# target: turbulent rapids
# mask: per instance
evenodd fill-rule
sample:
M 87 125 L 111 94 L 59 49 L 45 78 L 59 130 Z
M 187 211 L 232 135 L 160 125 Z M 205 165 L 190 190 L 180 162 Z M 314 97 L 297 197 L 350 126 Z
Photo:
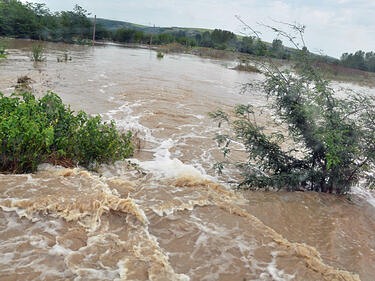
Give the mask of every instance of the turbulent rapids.
M 242 83 L 262 79 L 261 74 L 240 73 L 230 69 L 231 62 L 210 60 L 186 55 L 169 55 L 159 61 L 153 51 L 109 46 L 87 47 L 58 44 L 47 44 L 47 62 L 34 66 L 29 60 L 30 41 L 11 41 L 9 60 L 0 63 L 0 92 L 11 93 L 18 76 L 27 75 L 32 79 L 33 92 L 40 95 L 52 89 L 76 110 L 82 109 L 93 114 L 100 114 L 106 119 L 114 119 L 120 128 L 136 132 L 139 149 L 132 160 L 140 169 L 135 169 L 127 162 L 117 162 L 113 165 L 104 165 L 96 172 L 89 172 L 79 167 L 71 169 L 42 164 L 36 174 L 16 175 L 0 175 L 0 280 L 229 280 L 375 280 L 375 219 L 373 194 L 358 187 L 354 188 L 351 203 L 344 198 L 313 193 L 257 192 L 234 191 L 224 183 L 236 177 L 236 171 L 231 171 L 230 178 L 217 178 L 211 167 L 221 156 L 212 139 L 217 129 L 206 113 L 219 107 L 227 109 L 240 102 L 260 106 L 266 102 L 262 94 L 240 95 L 238 91 Z M 73 57 L 71 62 L 57 63 L 55 58 L 66 51 Z

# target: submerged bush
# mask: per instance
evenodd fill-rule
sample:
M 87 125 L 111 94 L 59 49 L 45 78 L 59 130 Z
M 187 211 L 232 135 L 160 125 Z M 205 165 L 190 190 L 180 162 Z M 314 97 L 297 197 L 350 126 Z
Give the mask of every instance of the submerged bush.
M 5 48 L 1 46 L 0 47 L 0 60 L 2 58 L 6 58 L 7 54 Z
M 0 171 L 5 172 L 23 173 L 36 171 L 38 165 L 45 162 L 68 165 L 81 165 L 89 168 L 93 168 L 102 163 L 109 163 L 129 157 L 133 151 L 133 146 L 131 142 L 131 131 L 125 134 L 117 131 L 114 122 L 107 123 L 102 121 L 100 116 L 92 117 L 81 111 L 76 114 L 67 106 L 63 104 L 61 98 L 54 93 L 50 92 L 38 101 L 32 93 L 24 93 L 20 96 L 14 95 L 7 97 L 0 93 Z
M 214 166 L 222 173 L 225 164 L 234 164 L 243 171 L 243 180 L 238 184 L 240 188 L 263 189 L 274 188 L 278 189 L 297 190 L 306 190 L 344 194 L 349 192 L 351 187 L 361 179 L 365 179 L 370 187 L 374 182 L 374 178 L 369 172 L 375 163 L 375 101 L 373 97 L 357 94 L 348 94 L 344 97 L 339 97 L 329 85 L 329 81 L 325 80 L 317 69 L 313 67 L 305 47 L 300 50 L 299 64 L 302 71 L 297 75 L 287 70 L 282 70 L 271 63 L 263 65 L 265 71 L 265 81 L 259 85 L 267 95 L 271 106 L 271 110 L 276 118 L 275 126 L 281 125 L 281 130 L 268 133 L 257 121 L 252 105 L 238 105 L 231 116 L 220 110 L 210 114 L 212 118 L 218 120 L 220 125 L 224 122 L 230 125 L 233 131 L 233 136 L 223 135 L 217 135 L 216 139 L 223 151 L 226 160 Z M 241 142 L 244 146 L 248 156 L 246 161 L 233 163 L 229 159 L 232 141 Z M 286 138 L 291 144 L 286 148 L 281 145 Z
M 36 44 L 38 45 L 33 45 L 32 48 L 31 60 L 35 62 L 41 62 L 45 60 L 44 55 L 44 48 L 42 44 Z

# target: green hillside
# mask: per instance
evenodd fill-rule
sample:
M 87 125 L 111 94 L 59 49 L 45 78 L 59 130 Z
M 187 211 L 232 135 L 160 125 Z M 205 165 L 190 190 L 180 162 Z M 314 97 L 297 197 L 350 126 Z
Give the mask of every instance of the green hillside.
M 114 31 L 121 28 L 133 29 L 147 33 L 161 34 L 162 33 L 169 33 L 174 34 L 180 32 L 185 32 L 186 36 L 192 37 L 198 34 L 202 33 L 206 31 L 212 31 L 212 30 L 201 28 L 197 28 L 175 27 L 155 27 L 136 24 L 128 22 L 113 20 L 98 18 L 97 23 L 101 25 L 105 28 L 111 31 Z

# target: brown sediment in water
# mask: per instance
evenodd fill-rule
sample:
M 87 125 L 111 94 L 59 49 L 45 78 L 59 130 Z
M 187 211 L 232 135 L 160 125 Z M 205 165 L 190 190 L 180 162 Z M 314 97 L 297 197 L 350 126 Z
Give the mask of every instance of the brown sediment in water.
M 175 186 L 183 187 L 205 189 L 213 198 L 214 204 L 225 210 L 231 214 L 247 218 L 255 227 L 262 229 L 262 233 L 266 233 L 279 245 L 286 250 L 292 250 L 299 258 L 303 259 L 306 267 L 321 275 L 322 280 L 328 280 L 356 281 L 360 280 L 358 275 L 345 271 L 336 269 L 324 263 L 318 251 L 314 248 L 303 243 L 292 243 L 271 228 L 265 225 L 262 221 L 233 204 L 233 200 L 238 197 L 231 191 L 227 190 L 218 184 L 207 180 L 200 180 L 196 178 L 189 178 L 186 177 L 177 179 L 174 183 Z
M 134 215 L 141 223 L 146 224 L 148 220 L 130 197 L 124 199 L 115 194 L 106 186 L 102 185 L 98 185 L 89 193 L 84 196 L 76 195 L 75 197 L 67 198 L 60 195 L 55 195 L 40 197 L 33 199 L 11 200 L 7 199 L 0 203 L 0 207 L 8 209 L 20 209 L 24 210 L 23 215 L 29 218 L 36 213 L 41 213 L 63 218 L 67 221 L 77 221 L 81 224 L 92 229 L 99 227 L 102 215 L 111 211 L 116 211 Z M 71 169 L 64 169 L 56 174 L 66 177 L 77 175 L 88 178 L 92 177 L 88 171 L 82 171 Z M 109 182 L 122 185 L 127 183 L 119 180 L 114 180 L 110 179 Z

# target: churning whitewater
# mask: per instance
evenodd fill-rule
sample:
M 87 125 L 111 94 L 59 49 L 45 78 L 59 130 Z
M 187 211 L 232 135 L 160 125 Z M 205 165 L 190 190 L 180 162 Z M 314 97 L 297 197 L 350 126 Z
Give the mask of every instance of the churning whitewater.
M 162 60 L 158 60 L 154 51 L 113 46 L 89 47 L 47 43 L 47 62 L 34 66 L 28 59 L 31 41 L 12 40 L 9 58 L 0 65 L 0 91 L 6 94 L 12 93 L 17 76 L 26 75 L 31 78 L 33 92 L 41 96 L 49 89 L 57 93 L 76 110 L 82 109 L 92 114 L 101 114 L 105 120 L 113 119 L 121 129 L 135 132 L 138 150 L 130 161 L 137 164 L 137 169 L 127 161 L 101 166 L 97 172 L 90 172 L 79 167 L 72 169 L 42 164 L 36 174 L 16 175 L 0 174 L 0 280 L 190 280 L 194 281 L 229 280 L 372 280 L 375 275 L 375 218 L 372 192 L 355 187 L 352 202 L 325 194 L 303 193 L 233 191 L 226 182 L 234 180 L 240 175 L 233 169 L 226 178 L 216 176 L 211 166 L 222 157 L 213 139 L 218 129 L 206 114 L 220 107 L 227 111 L 237 103 L 251 103 L 259 108 L 268 102 L 261 92 L 239 94 L 242 83 L 264 79 L 261 74 L 243 73 L 230 69 L 233 62 L 208 59 L 187 55 L 168 55 Z M 56 57 L 68 51 L 73 60 L 66 63 L 56 63 Z M 244 157 L 240 145 L 237 150 L 238 157 Z

